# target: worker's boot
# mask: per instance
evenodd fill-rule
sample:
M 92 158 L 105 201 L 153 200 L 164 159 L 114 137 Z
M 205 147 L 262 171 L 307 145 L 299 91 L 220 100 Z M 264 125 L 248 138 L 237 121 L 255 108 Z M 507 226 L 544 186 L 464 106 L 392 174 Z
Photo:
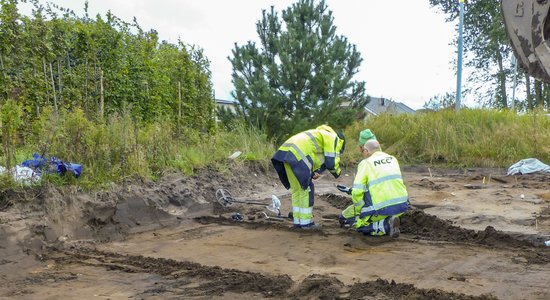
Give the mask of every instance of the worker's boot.
M 302 224 L 301 229 L 308 230 L 314 230 L 319 229 L 321 228 L 321 224 L 319 224 L 311 223 L 307 225 L 303 225 Z
M 389 226 L 390 230 L 389 232 L 389 236 L 393 238 L 397 238 L 400 234 L 400 230 L 399 228 L 400 224 L 400 220 L 399 217 L 393 216 L 389 219 Z

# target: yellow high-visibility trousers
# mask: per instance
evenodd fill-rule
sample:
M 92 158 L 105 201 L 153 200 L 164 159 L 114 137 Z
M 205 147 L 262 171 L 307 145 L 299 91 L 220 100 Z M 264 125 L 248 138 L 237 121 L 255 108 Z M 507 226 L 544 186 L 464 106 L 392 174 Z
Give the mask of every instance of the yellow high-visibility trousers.
M 295 226 L 299 227 L 309 225 L 313 222 L 313 212 L 312 214 L 313 206 L 313 183 L 307 189 L 303 189 L 288 163 L 284 163 L 285 170 L 290 184 L 292 204 L 293 210 L 293 222 Z

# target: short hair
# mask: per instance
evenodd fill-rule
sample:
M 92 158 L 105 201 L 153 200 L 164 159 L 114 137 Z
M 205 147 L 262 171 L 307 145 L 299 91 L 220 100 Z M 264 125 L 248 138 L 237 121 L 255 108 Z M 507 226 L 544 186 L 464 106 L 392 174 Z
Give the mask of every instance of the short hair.
M 380 144 L 377 140 L 371 139 L 372 140 L 368 140 L 363 147 L 367 150 L 367 151 L 372 152 L 379 150 L 381 150 L 381 148 Z

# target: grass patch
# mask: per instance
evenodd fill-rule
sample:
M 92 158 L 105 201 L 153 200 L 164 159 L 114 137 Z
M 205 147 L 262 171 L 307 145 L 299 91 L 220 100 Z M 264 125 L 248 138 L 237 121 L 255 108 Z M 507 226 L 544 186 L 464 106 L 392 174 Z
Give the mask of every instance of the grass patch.
M 33 129 L 22 146 L 17 149 L 17 164 L 32 157 L 33 152 L 44 154 L 49 158 L 54 156 L 64 161 L 82 164 L 83 168 L 82 175 L 78 179 L 68 175 L 62 176 L 51 174 L 43 176 L 43 180 L 57 186 L 68 185 L 78 185 L 85 189 L 105 188 L 124 179 L 137 177 L 155 179 L 170 171 L 180 171 L 188 175 L 192 174 L 198 169 L 210 166 L 222 170 L 227 168 L 228 157 L 237 150 L 243 152 L 235 161 L 252 161 L 267 165 L 274 149 L 266 135 L 240 124 L 230 131 L 219 131 L 213 134 L 199 132 L 185 128 L 179 128 L 169 119 L 160 119 L 152 123 L 140 124 L 133 120 L 130 115 L 115 115 L 104 123 L 98 123 L 87 120 L 81 110 L 65 111 L 55 118 L 50 109 L 46 109 L 41 117 L 36 119 L 32 125 Z M 13 182 L 7 181 L 3 184 L 7 187 L 12 186 Z
M 400 115 L 394 116 L 386 114 L 357 123 L 347 129 L 347 134 L 354 139 L 350 141 L 350 151 L 344 155 L 344 161 L 357 161 L 361 159 L 361 154 L 357 151 L 358 143 L 356 138 L 362 129 L 369 128 L 374 132 L 382 146 L 383 150 L 394 155 L 405 164 L 425 164 L 442 165 L 450 167 L 508 167 L 512 164 L 524 158 L 534 157 L 546 163 L 550 163 L 550 119 L 539 112 L 530 114 L 520 115 L 508 111 L 504 111 L 463 109 L 459 111 L 448 110 L 410 115 Z
M 139 124 L 128 115 L 112 116 L 106 123 L 98 123 L 87 120 L 81 111 L 64 112 L 55 118 L 48 109 L 32 123 L 32 132 L 24 135 L 23 143 L 16 148 L 16 164 L 32 157 L 33 152 L 44 153 L 49 157 L 55 156 L 64 161 L 82 164 L 84 173 L 78 179 L 73 176 L 46 175 L 43 180 L 58 186 L 67 185 L 77 185 L 86 190 L 105 188 L 129 178 L 137 177 L 155 179 L 170 171 L 180 171 L 191 176 L 197 169 L 211 167 L 221 172 L 227 171 L 230 165 L 239 164 L 244 166 L 250 162 L 261 165 L 262 169 L 269 170 L 271 166 L 270 159 L 277 148 L 264 133 L 241 124 L 228 131 L 222 130 L 212 134 L 177 127 L 171 120 L 160 119 L 153 123 Z M 383 115 L 356 123 L 346 129 L 347 149 L 342 158 L 342 165 L 352 166 L 362 159 L 358 144 L 358 133 L 367 127 L 373 130 L 385 151 L 396 156 L 402 164 L 424 164 L 451 167 L 507 167 L 521 159 L 535 157 L 546 163 L 550 163 L 550 119 L 540 113 L 519 116 L 511 112 L 487 110 L 473 110 L 465 109 L 458 112 L 444 111 L 411 115 Z M 0 180 L 0 190 L 5 190 L 18 185 L 7 177 Z M 236 151 L 243 152 L 236 160 L 227 158 Z

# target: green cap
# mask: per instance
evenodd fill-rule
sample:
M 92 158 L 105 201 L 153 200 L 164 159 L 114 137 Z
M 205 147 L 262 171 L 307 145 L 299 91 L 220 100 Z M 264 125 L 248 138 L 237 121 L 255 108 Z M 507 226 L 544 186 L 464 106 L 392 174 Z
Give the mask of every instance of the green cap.
M 362 131 L 361 132 L 359 138 L 359 145 L 364 145 L 368 140 L 372 139 L 376 140 L 376 136 L 372 133 L 370 129 L 366 129 Z

